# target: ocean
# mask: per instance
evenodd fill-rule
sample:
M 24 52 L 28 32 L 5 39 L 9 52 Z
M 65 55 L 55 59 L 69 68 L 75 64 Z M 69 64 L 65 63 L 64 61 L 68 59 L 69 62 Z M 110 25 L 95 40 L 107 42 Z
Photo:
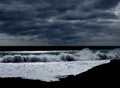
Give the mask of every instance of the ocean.
M 1 51 L 0 54 L 0 77 L 19 77 L 27 79 L 31 79 L 36 80 L 36 79 L 44 81 L 60 81 L 58 80 L 62 77 L 66 77 L 69 75 L 76 75 L 86 71 L 96 66 L 103 64 L 108 63 L 113 59 L 120 59 L 120 49 L 104 50 L 91 50 L 88 48 L 84 48 L 86 49 L 78 50 L 62 50 L 54 51 L 56 50 L 50 51 Z

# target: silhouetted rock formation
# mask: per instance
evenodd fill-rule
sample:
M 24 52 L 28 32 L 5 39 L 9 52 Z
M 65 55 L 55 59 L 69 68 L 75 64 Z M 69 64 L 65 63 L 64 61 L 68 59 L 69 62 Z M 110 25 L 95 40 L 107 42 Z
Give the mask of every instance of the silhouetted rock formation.
M 87 86 L 89 85 L 91 87 L 98 85 L 98 87 L 100 86 L 105 87 L 103 86 L 108 86 L 112 85 L 116 86 L 120 86 L 120 84 L 116 84 L 120 82 L 120 60 L 111 60 L 111 61 L 110 63 L 97 66 L 85 72 L 75 76 L 69 76 L 66 78 L 61 79 L 60 82 L 62 87 L 73 86 L 75 85 L 79 87 L 82 86 Z
M 61 80 L 57 82 L 45 82 L 37 80 L 30 80 L 18 78 L 1 78 L 0 81 L 1 81 L 0 83 L 1 87 L 3 85 L 4 87 L 9 84 L 10 82 L 9 87 L 24 87 L 24 85 L 36 87 L 43 88 L 70 88 L 68 87 L 73 88 L 80 88 L 81 86 L 84 87 L 88 86 L 89 87 L 102 87 L 113 86 L 114 84 L 114 88 L 116 86 L 120 86 L 120 74 L 119 70 L 120 66 L 120 60 L 112 60 L 110 63 L 101 65 L 99 66 L 97 66 L 81 74 L 74 76 L 69 76 L 66 78 L 59 79 Z M 5 83 L 6 85 L 2 84 Z
M 6 88 L 6 87 L 15 88 L 19 88 L 17 87 L 22 88 L 26 87 L 29 88 L 29 87 L 32 88 L 30 87 L 37 88 L 35 87 L 44 88 L 57 88 L 55 87 L 56 85 L 56 84 L 51 82 L 51 83 L 38 80 L 33 80 L 18 78 L 0 78 L 0 86 Z

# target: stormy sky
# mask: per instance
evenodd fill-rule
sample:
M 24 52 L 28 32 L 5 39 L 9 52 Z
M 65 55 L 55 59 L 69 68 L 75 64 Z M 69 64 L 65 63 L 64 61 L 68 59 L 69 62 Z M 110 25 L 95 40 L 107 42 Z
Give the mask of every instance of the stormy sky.
M 0 46 L 18 46 L 16 45 L 24 46 L 25 45 L 30 46 L 28 45 L 37 46 L 58 46 L 56 45 L 65 46 L 84 46 L 116 46 L 120 45 L 120 0 L 0 0 Z

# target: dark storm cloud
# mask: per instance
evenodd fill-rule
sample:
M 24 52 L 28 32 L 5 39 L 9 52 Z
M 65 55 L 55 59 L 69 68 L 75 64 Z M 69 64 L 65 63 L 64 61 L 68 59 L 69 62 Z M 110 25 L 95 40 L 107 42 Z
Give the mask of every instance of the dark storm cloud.
M 94 7 L 98 9 L 109 9 L 117 5 L 120 1 L 120 0 L 97 0 L 97 1 Z
M 86 20 L 91 19 L 104 18 L 116 18 L 116 16 L 115 15 L 108 12 L 98 11 L 94 10 L 96 11 L 86 11 L 88 12 L 80 11 L 76 11 L 78 12 L 72 11 L 64 14 L 57 18 L 68 20 Z
M 7 37 L 11 36 L 13 36 L 9 38 L 15 40 L 15 36 L 18 40 L 23 38 L 24 39 L 22 40 L 27 39 L 27 41 L 26 45 L 31 43 L 31 44 L 36 45 L 46 44 L 47 45 L 57 45 L 59 42 L 59 45 L 82 45 L 86 44 L 90 45 L 99 44 L 97 45 L 103 44 L 99 42 L 104 42 L 103 45 L 115 41 L 118 41 L 120 36 L 119 23 L 120 22 L 115 22 L 120 18 L 111 10 L 114 8 L 119 5 L 119 0 L 18 0 L 1 0 L 0 3 L 0 34 L 5 36 L 3 37 L 5 38 L 1 39 L 0 40 L 0 41 L 3 40 L 7 39 L 7 42 L 9 42 Z M 109 21 L 109 19 L 114 19 L 114 22 L 113 20 Z M 39 42 L 43 42 L 41 44 L 37 43 Z M 94 43 L 90 43 L 91 40 Z M 13 41 L 15 42 L 13 43 L 17 42 L 19 41 Z M 104 41 L 108 41 L 108 43 L 106 42 Z
M 84 0 L 84 2 L 78 3 L 75 4 L 77 5 L 75 9 L 70 9 L 65 12 L 63 13 L 65 14 L 61 14 L 60 17 L 58 15 L 58 18 L 62 19 L 73 20 L 77 20 L 75 19 L 82 20 L 92 19 L 101 18 L 116 18 L 116 17 L 115 15 L 111 13 L 106 11 L 107 10 L 108 10 L 116 6 L 117 5 L 118 5 L 119 0 Z

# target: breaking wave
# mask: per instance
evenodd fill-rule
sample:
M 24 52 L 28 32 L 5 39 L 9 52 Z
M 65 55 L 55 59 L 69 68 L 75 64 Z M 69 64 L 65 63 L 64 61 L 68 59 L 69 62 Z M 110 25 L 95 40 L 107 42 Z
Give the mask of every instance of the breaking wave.
M 42 55 L 26 55 L 28 56 L 20 55 L 8 55 L 4 56 L 1 60 L 2 63 L 8 63 L 13 62 L 13 63 L 28 62 L 53 62 L 68 61 L 75 61 L 75 57 L 71 54 L 62 53 L 58 55 L 47 55 L 49 54 Z
M 84 49 L 79 51 L 76 51 L 78 52 L 72 54 L 68 53 L 62 53 L 62 52 L 57 55 L 52 54 L 48 54 L 32 55 L 33 54 L 27 55 L 23 55 L 19 54 L 13 55 L 6 55 L 2 57 L 1 56 L 0 62 L 5 63 L 15 63 L 30 62 L 54 62 L 69 61 L 77 61 L 92 60 L 104 60 L 111 59 L 109 60 L 116 59 L 120 59 L 120 49 L 115 49 L 110 51 L 106 53 L 105 53 L 98 51 L 93 52 L 93 51 L 87 48 Z

